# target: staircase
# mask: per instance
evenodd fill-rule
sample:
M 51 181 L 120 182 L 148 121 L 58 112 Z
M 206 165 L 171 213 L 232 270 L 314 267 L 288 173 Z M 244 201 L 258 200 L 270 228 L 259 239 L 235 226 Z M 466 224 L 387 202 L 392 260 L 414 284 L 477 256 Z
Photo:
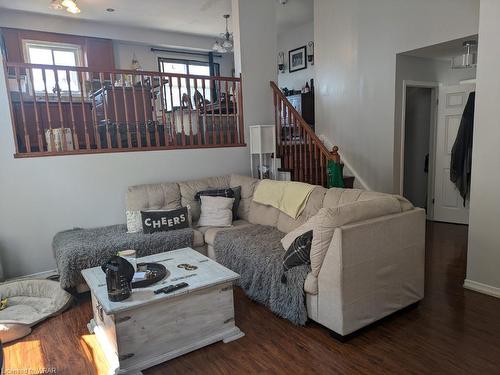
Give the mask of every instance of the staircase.
M 336 147 L 331 151 L 329 151 L 307 123 L 287 99 L 275 83 L 271 81 L 270 85 L 273 91 L 275 114 L 276 144 L 277 157 L 281 159 L 281 165 L 280 172 L 289 172 L 292 181 L 298 181 L 327 187 L 328 182 L 327 175 L 327 165 L 329 160 L 337 160 L 338 156 L 338 148 Z M 354 177 L 344 178 L 344 186 L 352 189 Z

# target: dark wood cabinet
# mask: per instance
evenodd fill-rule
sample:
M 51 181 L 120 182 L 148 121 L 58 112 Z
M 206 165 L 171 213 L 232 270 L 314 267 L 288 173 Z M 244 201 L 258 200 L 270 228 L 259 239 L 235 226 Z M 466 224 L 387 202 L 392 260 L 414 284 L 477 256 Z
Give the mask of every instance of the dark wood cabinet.
M 313 91 L 308 93 L 305 93 L 287 96 L 288 100 L 310 126 L 314 131 L 315 123 L 314 100 L 314 95 Z

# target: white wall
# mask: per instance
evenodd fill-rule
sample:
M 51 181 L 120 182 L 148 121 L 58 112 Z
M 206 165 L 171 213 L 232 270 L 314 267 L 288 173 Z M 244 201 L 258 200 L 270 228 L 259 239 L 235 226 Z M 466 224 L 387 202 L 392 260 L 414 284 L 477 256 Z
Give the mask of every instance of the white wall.
M 249 174 L 248 148 L 241 148 L 117 153 L 94 155 L 66 156 L 20 159 L 14 159 L 14 143 L 4 75 L 0 75 L 0 256 L 6 278 L 49 270 L 55 266 L 50 243 L 56 231 L 78 227 L 91 227 L 121 223 L 125 223 L 124 202 L 126 188 L 131 185 L 155 182 L 183 180 L 234 173 Z M 167 45 L 173 47 L 205 48 L 213 43 L 213 38 L 193 37 L 186 35 L 103 25 L 90 22 L 78 22 L 62 18 L 27 15 L 17 12 L 5 12 L 0 12 L 0 26 L 15 27 L 116 39 L 127 39 L 139 44 Z
M 308 62 L 307 69 L 302 70 L 290 73 L 289 68 L 288 53 L 289 51 L 303 46 L 307 46 L 310 41 L 314 41 L 314 22 L 310 22 L 290 29 L 282 31 L 278 34 L 278 52 L 281 51 L 285 53 L 285 73 L 278 73 L 278 86 L 281 88 L 285 87 L 289 89 L 300 90 L 310 79 L 315 77 L 314 66 Z
M 318 134 L 324 134 L 340 146 L 344 157 L 372 189 L 389 192 L 393 191 L 395 107 L 395 86 L 396 54 L 478 33 L 478 0 L 466 0 L 315 0 L 314 5 L 316 60 L 315 70 L 316 100 L 316 125 Z
M 500 60 L 500 2 L 496 0 L 481 0 L 479 35 L 478 66 L 477 78 L 473 152 L 472 179 L 470 205 L 467 275 L 466 286 L 482 290 L 500 297 L 500 201 L 499 197 L 500 175 L 498 168 L 500 161 L 500 150 L 499 146 L 500 132 L 500 75 L 498 71 Z
M 432 82 L 440 83 L 445 86 L 458 85 L 460 81 L 472 79 L 476 77 L 476 68 L 464 69 L 451 69 L 451 63 L 448 61 L 410 56 L 402 54 L 398 54 L 396 58 L 396 80 L 395 103 L 394 151 L 394 172 L 393 191 L 399 194 L 400 184 L 401 139 L 402 119 L 403 80 L 411 81 Z
M 277 67 L 276 63 L 277 43 L 276 7 L 274 1 L 264 0 L 232 0 L 233 26 L 235 45 L 235 63 L 236 75 L 242 72 L 244 98 L 243 96 L 244 119 L 246 126 L 262 124 L 274 124 L 274 108 L 272 91 L 270 87 L 270 81 L 277 81 Z
M 204 62 L 208 62 L 208 54 L 202 56 L 178 53 L 160 52 L 155 52 L 151 51 L 152 44 L 142 44 L 123 41 L 113 41 L 113 45 L 115 58 L 115 64 L 118 69 L 130 69 L 134 52 L 143 70 L 151 71 L 158 71 L 158 57 L 192 60 Z M 222 76 L 228 77 L 232 75 L 234 67 L 234 57 L 232 53 L 220 54 L 215 54 L 222 57 L 214 56 L 214 62 L 220 64 L 220 71 Z

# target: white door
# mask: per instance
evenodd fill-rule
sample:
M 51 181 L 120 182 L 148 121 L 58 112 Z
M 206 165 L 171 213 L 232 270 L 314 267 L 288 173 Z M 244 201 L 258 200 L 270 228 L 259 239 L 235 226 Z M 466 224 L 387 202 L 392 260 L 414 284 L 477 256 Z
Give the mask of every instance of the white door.
M 468 83 L 455 86 L 445 86 L 440 88 L 438 111 L 438 120 L 437 127 L 436 148 L 434 202 L 434 220 L 462 224 L 467 224 L 469 215 L 469 202 L 467 201 L 465 206 L 457 188 L 450 180 L 450 171 L 451 153 L 458 131 L 465 106 L 470 93 L 475 90 L 475 84 Z

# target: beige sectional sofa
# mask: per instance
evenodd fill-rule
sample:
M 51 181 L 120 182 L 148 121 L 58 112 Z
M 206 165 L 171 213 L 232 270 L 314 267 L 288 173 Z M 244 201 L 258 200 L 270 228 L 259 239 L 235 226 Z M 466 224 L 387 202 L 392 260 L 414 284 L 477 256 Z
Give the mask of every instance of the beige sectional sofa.
M 386 316 L 424 298 L 425 214 L 424 210 L 415 208 L 403 198 L 395 197 L 401 204 L 397 213 L 351 222 L 336 228 L 318 275 L 309 274 L 304 284 L 307 308 L 309 318 L 325 326 L 341 336 L 345 336 Z M 303 212 L 296 220 L 272 207 L 258 204 L 251 200 L 259 180 L 244 176 L 232 175 L 184 182 L 143 185 L 130 187 L 127 194 L 127 210 L 170 209 L 190 205 L 193 223 L 199 218 L 200 208 L 194 197 L 198 191 L 214 188 L 241 187 L 241 200 L 238 213 L 240 220 L 233 222 L 234 227 L 250 226 L 256 224 L 273 226 L 285 234 L 302 225 L 323 207 L 337 207 L 356 202 L 357 209 L 363 206 L 362 202 L 389 196 L 387 194 L 351 189 L 326 189 L 319 186 L 314 189 Z M 232 229 L 200 227 L 195 230 L 194 248 L 210 257 L 215 258 L 213 246 L 217 231 Z

